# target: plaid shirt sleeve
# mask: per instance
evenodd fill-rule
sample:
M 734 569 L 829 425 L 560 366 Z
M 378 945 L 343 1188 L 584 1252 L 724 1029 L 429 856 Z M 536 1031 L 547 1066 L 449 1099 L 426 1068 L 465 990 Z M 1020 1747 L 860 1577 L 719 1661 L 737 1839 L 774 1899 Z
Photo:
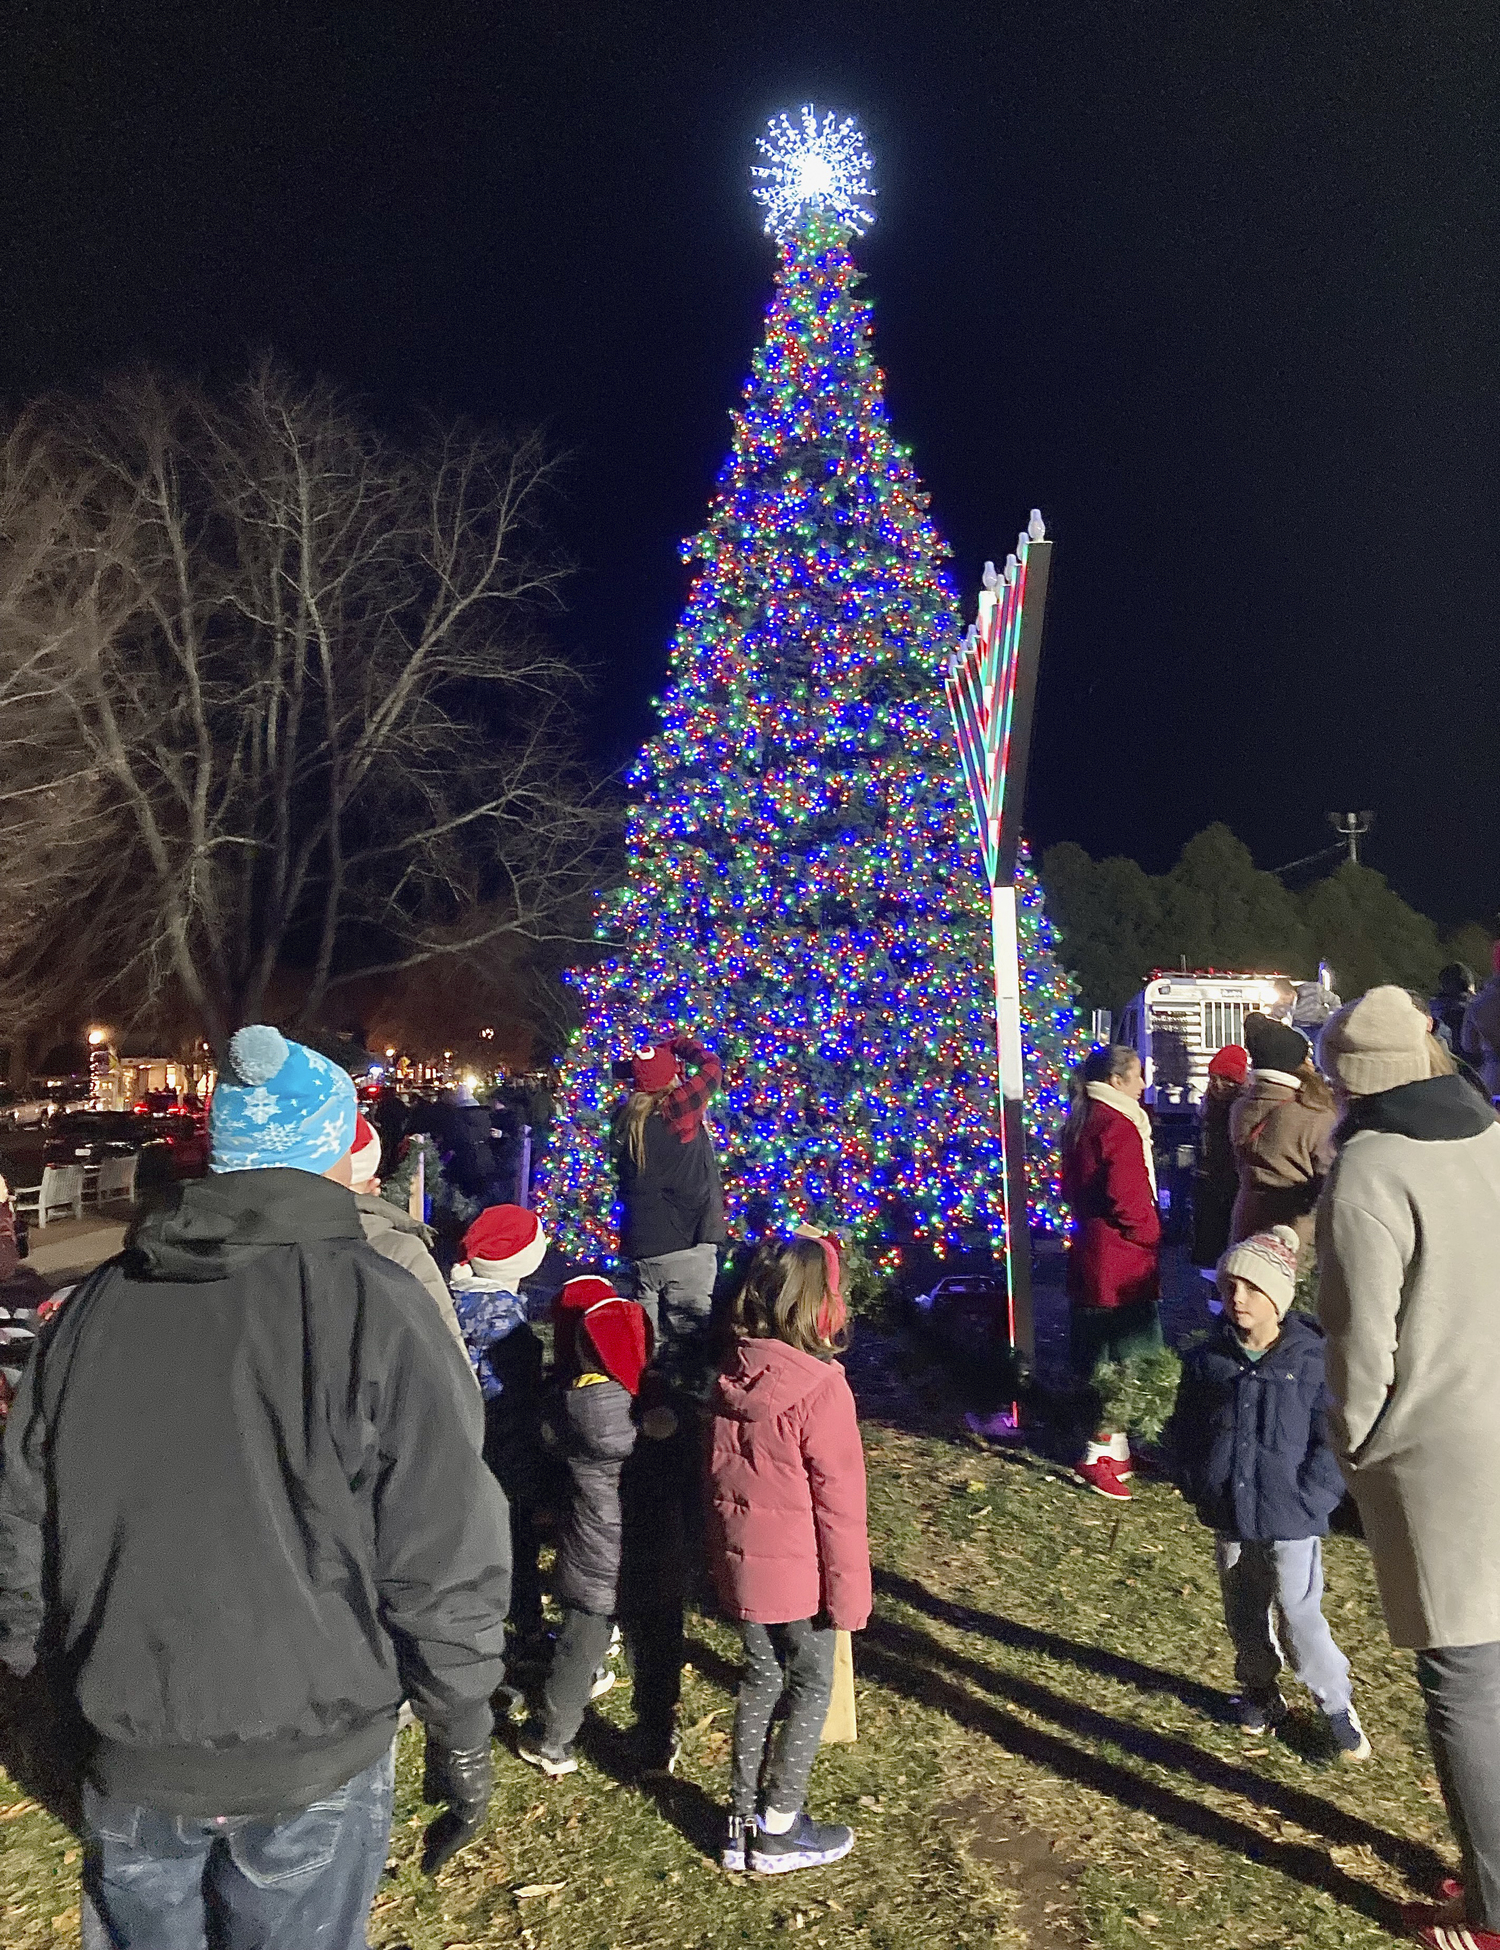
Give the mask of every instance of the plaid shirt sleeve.
M 684 1078 L 662 1102 L 660 1113 L 669 1127 L 682 1143 L 690 1142 L 701 1125 L 708 1101 L 722 1079 L 722 1066 L 718 1058 L 691 1037 L 679 1037 L 673 1045 L 675 1052 L 688 1064 L 695 1066 L 694 1073 Z

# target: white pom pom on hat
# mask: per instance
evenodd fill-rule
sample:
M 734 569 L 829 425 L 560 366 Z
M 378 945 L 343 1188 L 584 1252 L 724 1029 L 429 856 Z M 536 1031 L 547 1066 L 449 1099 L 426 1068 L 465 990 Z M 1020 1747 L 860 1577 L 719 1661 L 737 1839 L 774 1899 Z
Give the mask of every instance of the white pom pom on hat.
M 231 1039 L 228 1052 L 230 1065 L 239 1081 L 248 1086 L 262 1085 L 271 1081 L 283 1067 L 290 1053 L 290 1047 L 286 1039 L 273 1025 L 253 1024 L 239 1029 Z
M 209 1108 L 210 1172 L 219 1173 L 255 1169 L 288 1168 L 323 1173 L 352 1145 L 357 1117 L 356 1091 L 348 1072 L 313 1049 L 289 1039 L 269 1024 L 243 1026 L 232 1038 Z

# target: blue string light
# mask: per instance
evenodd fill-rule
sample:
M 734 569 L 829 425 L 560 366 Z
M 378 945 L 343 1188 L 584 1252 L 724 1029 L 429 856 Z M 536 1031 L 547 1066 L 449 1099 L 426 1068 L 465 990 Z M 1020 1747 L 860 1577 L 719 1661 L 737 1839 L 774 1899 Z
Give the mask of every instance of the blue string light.
M 985 1227 L 998 1245 L 1001 1159 L 993 1081 L 994 1005 L 989 969 L 988 906 L 959 796 L 939 683 L 948 646 L 962 628 L 925 494 L 888 425 L 867 306 L 848 247 L 853 176 L 802 198 L 782 239 L 776 286 L 705 530 L 683 547 L 696 568 L 675 642 L 658 731 L 631 769 L 625 881 L 601 900 L 596 931 L 611 952 L 574 978 L 584 1022 L 565 1063 L 561 1113 L 541 1192 L 549 1226 L 574 1250 L 613 1252 L 616 1214 L 605 1138 L 618 1091 L 609 1067 L 641 1034 L 692 1027 L 719 1050 L 728 1085 L 712 1104 L 732 1222 L 745 1229 L 806 1216 L 852 1229 L 883 1254 L 903 1235 L 945 1242 L 960 1225 Z M 1023 866 L 1020 910 L 1032 1221 L 1059 1225 L 1057 1141 L 1080 1025 L 1034 876 Z

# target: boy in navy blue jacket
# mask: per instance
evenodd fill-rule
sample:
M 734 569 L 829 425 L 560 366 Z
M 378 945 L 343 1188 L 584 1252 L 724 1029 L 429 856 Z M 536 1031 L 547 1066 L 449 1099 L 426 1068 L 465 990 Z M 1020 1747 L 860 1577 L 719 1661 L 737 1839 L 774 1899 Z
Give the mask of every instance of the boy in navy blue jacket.
M 1209 1341 L 1187 1352 L 1171 1425 L 1181 1488 L 1215 1536 L 1226 1626 L 1235 1645 L 1239 1692 L 1231 1706 L 1244 1731 L 1257 1735 L 1286 1717 L 1289 1710 L 1277 1684 L 1284 1657 L 1324 1712 L 1335 1748 L 1343 1760 L 1365 1760 L 1372 1752 L 1352 1703 L 1348 1664 L 1321 1612 L 1323 1585 L 1321 1541 L 1345 1488 L 1331 1441 L 1322 1331 L 1309 1319 L 1291 1312 L 1299 1243 L 1290 1227 L 1277 1226 L 1241 1241 L 1222 1256 L 1216 1272 L 1225 1318 Z

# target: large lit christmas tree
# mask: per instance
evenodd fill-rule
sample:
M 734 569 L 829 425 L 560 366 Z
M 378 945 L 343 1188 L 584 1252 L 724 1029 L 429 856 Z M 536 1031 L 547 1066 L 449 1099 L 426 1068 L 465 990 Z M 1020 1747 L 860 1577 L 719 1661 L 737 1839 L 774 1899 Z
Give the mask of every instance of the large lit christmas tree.
M 596 932 L 614 951 L 578 979 L 585 1024 L 570 1053 L 543 1203 L 562 1241 L 578 1250 L 612 1252 L 616 1235 L 606 1132 L 621 1087 L 611 1081 L 611 1060 L 661 1033 L 692 1028 L 724 1059 L 727 1087 L 712 1102 L 731 1224 L 750 1232 L 800 1216 L 852 1230 L 879 1252 L 901 1235 L 943 1242 L 960 1226 L 983 1225 L 999 1244 L 1001 1201 L 987 892 L 972 854 L 940 683 L 945 660 L 961 626 L 939 539 L 906 449 L 893 440 L 850 241 L 866 224 L 868 158 L 855 124 L 803 113 L 801 126 L 773 123 L 758 191 L 780 249 L 776 285 L 706 529 L 683 550 L 698 565 L 674 647 L 660 726 L 631 773 L 627 879 L 603 900 Z M 1020 911 L 1032 1218 L 1057 1225 L 1057 1141 L 1077 1027 L 1072 987 L 1056 958 L 1036 879 L 1024 871 Z

